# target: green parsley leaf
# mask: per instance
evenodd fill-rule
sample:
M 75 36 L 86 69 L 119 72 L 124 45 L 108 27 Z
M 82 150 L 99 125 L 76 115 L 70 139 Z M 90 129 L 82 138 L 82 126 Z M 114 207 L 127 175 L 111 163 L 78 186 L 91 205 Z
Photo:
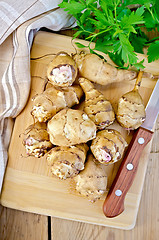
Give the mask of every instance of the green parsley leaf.
M 124 61 L 122 59 L 121 54 L 116 53 L 108 52 L 108 54 L 111 59 L 115 64 L 121 68 L 127 69 L 129 66 L 128 67 L 124 67 Z
M 96 19 L 102 23 L 104 26 L 105 24 L 108 25 L 110 24 L 108 20 L 106 18 L 104 14 L 99 10 L 95 10 L 94 12 L 95 18 Z
M 158 59 L 159 59 L 159 40 L 157 41 L 153 43 L 152 42 L 148 49 L 147 56 L 148 54 L 148 61 L 149 63 Z
M 143 46 L 144 48 L 146 41 L 147 43 L 148 38 L 144 37 L 146 36 L 141 36 L 138 34 L 131 34 L 130 37 L 130 41 L 133 47 L 134 47 L 134 51 L 139 53 L 143 53 Z
M 144 6 L 138 8 L 137 9 L 135 13 L 137 16 L 142 16 L 145 10 L 144 11 Z
M 107 8 L 108 10 L 111 6 L 114 10 L 114 1 L 113 0 L 109 0 L 105 1 L 106 0 L 100 0 L 99 3 L 103 10 L 105 10 L 107 13 Z
M 86 0 L 86 4 L 88 5 L 94 2 L 94 0 Z
M 156 21 L 152 16 L 151 14 L 147 9 L 144 14 L 145 24 L 146 28 L 150 30 L 154 29 L 156 26 Z
M 85 20 L 86 22 L 89 16 L 90 16 L 91 12 L 90 10 L 85 10 L 83 14 L 81 15 L 80 19 L 80 23 L 83 24 L 85 23 Z
M 113 50 L 113 46 L 112 41 L 109 41 L 105 42 L 100 39 L 98 40 L 96 41 L 98 42 L 96 42 L 94 50 L 100 51 L 106 54 L 108 53 L 108 52 Z
M 146 28 L 148 31 L 157 28 L 159 31 L 159 7 L 158 0 L 106 0 L 62 0 L 64 1 L 58 5 L 69 13 L 75 17 L 77 25 L 77 31 L 74 35 L 74 38 L 80 37 L 81 38 L 90 41 L 87 46 L 77 43 L 79 48 L 88 47 L 89 51 L 97 54 L 97 50 L 108 54 L 115 63 L 122 68 L 126 68 L 131 65 L 136 66 L 136 68 L 142 68 L 142 62 L 138 63 L 137 61 L 138 59 L 136 54 L 134 51 L 142 53 L 143 47 L 149 45 L 148 56 L 149 62 L 153 61 L 158 58 L 159 53 L 158 52 L 158 39 L 154 39 L 148 40 L 143 32 L 142 27 Z M 93 49 L 90 48 L 90 43 L 95 42 L 95 48 Z M 137 5 L 142 6 L 134 9 L 129 8 Z
M 157 0 L 156 3 L 154 6 L 156 15 L 159 20 L 159 5 Z
M 81 11 L 83 11 L 86 7 L 85 5 L 79 2 L 73 1 L 72 3 L 64 2 L 60 3 L 59 6 L 59 7 L 64 8 L 65 11 L 68 11 L 68 13 L 73 15 L 74 17 L 77 13 L 81 13 Z
M 144 59 L 139 62 L 132 65 L 138 69 L 136 70 L 144 69 L 146 67 L 142 64 L 144 63 Z
M 139 12 L 135 11 L 137 12 L 130 12 L 132 13 L 128 16 L 125 15 L 121 20 L 121 23 L 120 23 L 123 28 L 129 28 L 129 26 L 137 24 L 141 24 L 144 23 L 143 17 L 139 14 L 143 14 L 143 11 L 137 11 Z M 144 8 L 140 9 L 143 10 L 143 9 Z
M 118 7 L 117 10 L 117 20 L 120 21 L 121 21 L 121 19 L 125 16 L 129 16 L 131 14 L 131 10 L 128 8 L 123 8 L 122 10 L 122 7 Z
M 105 25 L 99 21 L 91 18 L 86 19 L 90 21 L 90 23 L 91 23 L 98 29 L 102 29 L 100 30 L 105 29 L 106 25 Z M 108 25 L 109 25 L 109 24 L 108 23 Z
M 86 46 L 78 42 L 75 42 L 76 46 L 79 48 L 85 48 L 89 46 Z
M 137 62 L 137 56 L 132 45 L 131 45 L 129 41 L 124 34 L 119 34 L 119 38 L 121 46 L 122 47 L 121 50 L 122 59 L 123 59 L 125 63 L 129 63 L 132 64 Z
M 78 37 L 83 31 L 78 31 L 74 34 L 73 39 L 74 39 Z

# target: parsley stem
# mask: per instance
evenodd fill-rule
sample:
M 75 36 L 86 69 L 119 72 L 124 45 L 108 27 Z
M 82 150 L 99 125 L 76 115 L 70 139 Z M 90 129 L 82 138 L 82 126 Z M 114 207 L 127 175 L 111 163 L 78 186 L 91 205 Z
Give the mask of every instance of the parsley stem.
M 150 43 L 151 43 L 159 39 L 159 37 L 156 37 L 144 43 L 147 45 Z
M 114 14 L 116 23 L 117 22 L 117 18 L 116 11 L 116 7 L 117 7 L 115 3 Z
M 106 29 L 100 32 L 94 34 L 90 33 L 93 34 L 85 39 L 87 40 L 93 37 L 93 38 L 97 37 L 97 36 L 102 34 L 106 32 L 111 30 L 113 27 L 111 26 Z
M 158 18 L 154 16 L 153 12 L 149 7 L 147 8 L 153 19 L 155 21 L 156 20 L 159 24 L 159 22 Z
M 90 50 L 91 41 L 92 42 L 93 42 L 93 41 L 95 37 L 95 36 L 91 38 L 93 39 L 90 40 L 88 46 Z
M 77 25 L 86 33 L 92 34 L 93 33 L 89 31 L 84 29 L 81 25 Z

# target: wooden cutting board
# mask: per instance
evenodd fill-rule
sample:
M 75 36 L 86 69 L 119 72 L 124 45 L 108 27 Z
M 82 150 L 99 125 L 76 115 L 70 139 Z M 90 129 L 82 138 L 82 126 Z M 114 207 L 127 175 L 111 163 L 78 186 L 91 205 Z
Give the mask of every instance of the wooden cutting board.
M 2 191 L 1 200 L 2 205 L 10 208 L 57 217 L 67 219 L 100 225 L 123 229 L 132 229 L 135 225 L 138 210 L 147 166 L 148 158 L 151 147 L 151 141 L 146 147 L 141 157 L 137 174 L 134 182 L 125 199 L 125 209 L 122 214 L 114 218 L 106 218 L 102 211 L 102 207 L 105 196 L 100 200 L 94 203 L 89 202 L 88 199 L 78 195 L 74 189 L 73 180 L 60 180 L 50 174 L 50 170 L 46 162 L 45 156 L 41 158 L 27 157 L 22 142 L 24 130 L 33 123 L 33 119 L 30 114 L 32 103 L 31 99 L 35 95 L 42 92 L 46 76 L 46 69 L 47 65 L 53 57 L 53 55 L 43 56 L 46 54 L 53 54 L 63 50 L 69 53 L 75 52 L 70 37 L 61 35 L 43 32 L 39 32 L 35 37 L 31 54 L 31 58 L 35 57 L 44 56 L 44 57 L 31 61 L 31 71 L 32 81 L 29 99 L 25 108 L 16 119 L 13 132 L 9 150 L 9 158 Z M 96 85 L 106 96 L 112 103 L 115 110 L 116 104 L 119 97 L 126 92 L 131 90 L 134 86 L 135 80 L 128 82 L 124 82 L 103 87 Z M 140 92 L 146 105 L 157 80 L 144 77 L 140 88 Z M 106 171 L 108 175 L 108 189 L 113 180 L 119 166 L 120 162 L 107 166 Z M 145 58 L 145 70 L 154 74 L 159 74 L 158 70 L 159 62 L 148 64 L 145 56 L 140 54 L 139 59 Z M 120 131 L 129 143 L 131 139 L 133 132 L 129 133 L 123 129 L 115 122 L 110 128 L 114 128 Z M 109 58 L 106 59 L 111 62 Z

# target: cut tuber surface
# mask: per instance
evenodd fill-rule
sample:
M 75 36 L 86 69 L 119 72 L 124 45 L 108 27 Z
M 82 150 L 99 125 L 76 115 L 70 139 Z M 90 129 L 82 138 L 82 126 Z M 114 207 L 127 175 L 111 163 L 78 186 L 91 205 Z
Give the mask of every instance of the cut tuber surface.
M 91 150 L 96 159 L 101 163 L 107 165 L 118 161 L 122 158 L 125 148 L 127 145 L 126 141 L 125 140 L 121 134 L 117 131 L 113 129 L 106 129 L 108 130 L 104 130 L 97 132 L 97 135 L 95 139 L 93 139 L 91 146 Z
M 44 155 L 52 146 L 52 144 L 49 139 L 49 135 L 47 131 L 47 127 L 46 123 L 44 123 L 36 122 L 36 123 L 31 125 L 26 129 L 24 134 L 23 145 L 25 146 L 27 155 L 30 156 L 40 157 Z
M 69 54 L 65 52 L 59 52 L 53 59 L 49 64 L 47 68 L 47 77 L 49 80 L 52 85 L 53 83 L 53 86 L 63 87 L 67 87 L 72 85 L 76 78 L 78 73 L 77 66 L 75 62 Z

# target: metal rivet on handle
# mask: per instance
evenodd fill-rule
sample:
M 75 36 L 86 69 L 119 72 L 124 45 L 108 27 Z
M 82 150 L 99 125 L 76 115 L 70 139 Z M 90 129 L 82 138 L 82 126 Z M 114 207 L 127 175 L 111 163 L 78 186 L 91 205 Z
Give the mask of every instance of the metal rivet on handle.
M 140 137 L 138 140 L 138 142 L 139 144 L 143 144 L 145 142 L 144 138 Z
M 122 195 L 122 191 L 119 189 L 115 191 L 115 195 L 117 196 L 121 196 Z
M 129 163 L 128 163 L 126 167 L 130 172 L 133 168 L 134 167 L 133 164 Z

